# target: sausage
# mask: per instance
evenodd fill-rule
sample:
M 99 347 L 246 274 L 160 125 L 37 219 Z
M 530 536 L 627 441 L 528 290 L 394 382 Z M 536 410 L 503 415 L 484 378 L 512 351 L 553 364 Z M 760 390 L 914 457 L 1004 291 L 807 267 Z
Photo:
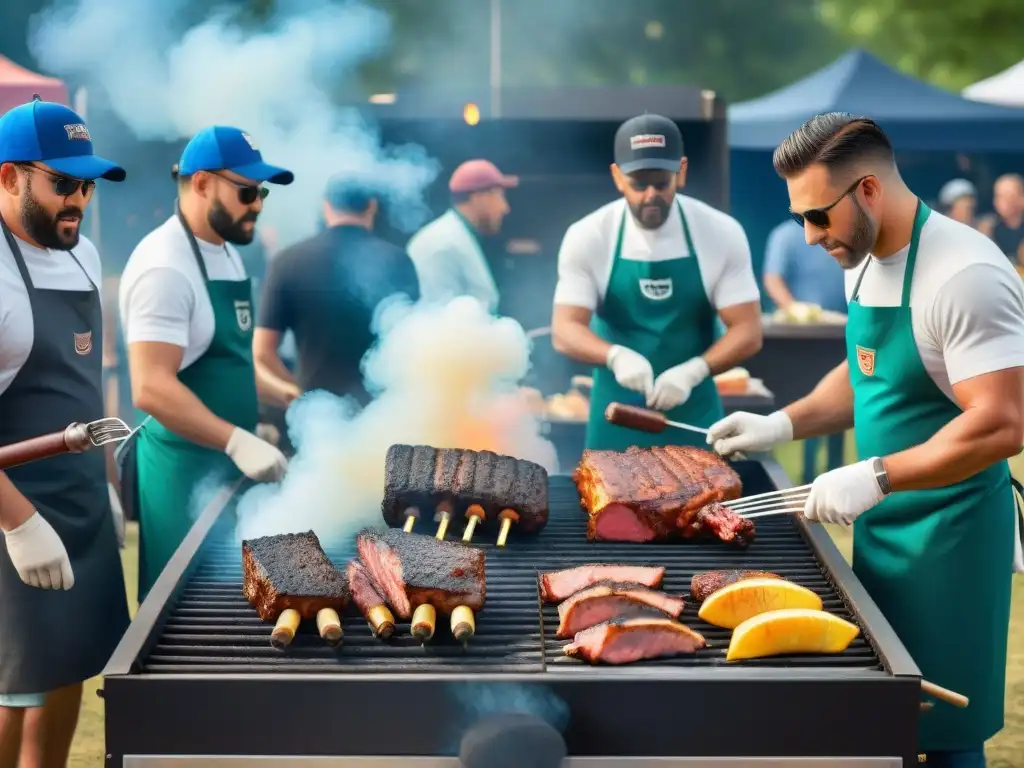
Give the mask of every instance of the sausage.
M 624 427 L 642 431 L 656 433 L 664 431 L 667 425 L 667 418 L 662 412 L 612 402 L 608 405 L 605 412 L 605 418 L 610 423 Z

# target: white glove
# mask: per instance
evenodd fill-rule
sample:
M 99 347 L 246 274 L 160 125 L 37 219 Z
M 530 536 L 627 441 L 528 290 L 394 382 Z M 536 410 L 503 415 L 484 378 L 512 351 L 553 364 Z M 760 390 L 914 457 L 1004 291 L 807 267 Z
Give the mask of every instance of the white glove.
M 286 458 L 277 448 L 248 431 L 236 427 L 231 436 L 226 447 L 225 452 L 245 475 L 254 481 L 277 481 L 284 475 L 288 463 Z
M 280 439 L 280 432 L 275 425 L 266 423 L 261 423 L 257 425 L 255 432 L 256 436 L 274 446 L 278 446 Z
M 707 443 L 713 446 L 714 451 L 723 456 L 727 456 L 740 452 L 759 452 L 771 450 L 774 446 L 793 440 L 793 425 L 785 411 L 776 411 L 770 415 L 764 416 L 743 412 L 732 413 L 711 426 L 707 438 Z
M 804 507 L 804 516 L 811 520 L 822 522 L 850 525 L 862 514 L 875 506 L 885 498 L 874 473 L 873 458 L 827 472 L 814 480 Z
M 649 397 L 653 388 L 653 370 L 649 361 L 637 352 L 622 346 L 613 345 L 608 352 L 606 366 L 611 370 L 620 386 L 635 391 L 640 392 Z
M 14 529 L 5 533 L 5 541 L 9 557 L 23 582 L 31 586 L 46 589 L 71 589 L 74 584 L 74 577 L 67 552 L 57 533 L 41 514 L 35 512 L 26 522 Z
M 647 401 L 647 407 L 663 411 L 667 411 L 685 403 L 689 398 L 693 388 L 705 380 L 710 373 L 709 367 L 703 358 L 698 356 L 662 372 L 654 382 L 653 390 Z
M 115 532 L 119 548 L 124 548 L 125 536 L 125 518 L 123 509 L 117 492 L 113 484 L 108 482 L 108 490 Z

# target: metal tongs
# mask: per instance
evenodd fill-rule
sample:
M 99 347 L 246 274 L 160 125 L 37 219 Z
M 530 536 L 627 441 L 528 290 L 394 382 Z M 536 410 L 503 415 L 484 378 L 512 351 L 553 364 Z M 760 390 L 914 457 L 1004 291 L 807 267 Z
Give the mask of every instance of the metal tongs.
M 72 423 L 63 430 L 0 447 L 0 470 L 67 453 L 80 453 L 110 444 L 124 441 L 133 433 L 125 422 L 117 418 L 104 418 L 87 423 Z

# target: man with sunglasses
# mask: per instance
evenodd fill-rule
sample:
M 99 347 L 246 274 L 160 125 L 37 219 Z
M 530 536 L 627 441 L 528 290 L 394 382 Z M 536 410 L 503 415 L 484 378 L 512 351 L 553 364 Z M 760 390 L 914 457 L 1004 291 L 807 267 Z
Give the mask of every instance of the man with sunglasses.
M 860 462 L 821 474 L 801 498 L 808 520 L 854 525 L 853 569 L 898 634 L 925 678 L 968 696 L 971 705 L 963 710 L 939 703 L 920 719 L 919 744 L 933 768 L 985 766 L 984 742 L 1002 728 L 1012 568 L 1021 569 L 1020 528 L 1007 459 L 1019 453 L 1024 432 L 1024 286 L 998 247 L 978 231 L 931 210 L 901 180 L 889 139 L 873 121 L 839 112 L 814 117 L 775 150 L 775 169 L 787 182 L 793 215 L 802 221 L 807 241 L 822 246 L 845 269 L 848 298 L 847 360 L 826 376 L 810 395 L 767 417 L 737 412 L 712 427 L 708 439 L 718 453 L 765 451 L 782 442 L 854 428 Z
M 670 419 L 707 428 L 723 415 L 722 404 L 711 375 L 730 369 L 758 351 L 762 342 L 759 295 L 746 236 L 737 220 L 696 199 L 676 193 L 685 184 L 687 165 L 681 133 L 673 120 L 648 113 L 625 122 L 616 133 L 612 178 L 624 199 L 609 203 L 569 227 L 558 256 L 559 277 L 554 297 L 553 338 L 554 348 L 578 361 L 596 365 L 586 440 L 587 448 L 622 450 L 632 445 L 650 446 L 701 438 L 679 431 L 654 435 L 608 424 L 604 414 L 608 403 L 616 401 L 664 410 Z M 719 319 L 727 330 L 716 341 Z
M 255 235 L 255 225 L 268 192 L 263 182 L 286 185 L 293 181 L 292 172 L 265 163 L 251 136 L 236 128 L 217 126 L 201 130 L 185 147 L 176 171 L 179 195 L 175 214 L 141 241 L 128 260 L 120 283 L 120 308 L 128 354 L 134 403 L 147 416 L 125 458 L 125 475 L 133 479 L 122 492 L 126 506 L 135 507 L 140 524 L 139 600 L 143 599 L 194 521 L 198 491 L 212 483 L 235 479 L 239 472 L 256 481 L 278 481 L 288 464 L 281 451 L 255 434 L 258 418 L 257 385 L 252 356 L 253 323 L 251 284 L 235 246 L 250 243 Z
M 52 458 L 0 471 L 0 677 L 0 766 L 65 765 L 77 722 L 83 681 L 99 674 L 129 622 L 120 556 L 111 511 L 103 451 Z M 101 266 L 97 250 L 79 231 L 98 178 L 122 182 L 126 171 L 94 154 L 90 134 L 81 117 L 64 105 L 36 100 L 5 113 L 0 125 L 0 445 L 63 430 L 71 422 L 89 422 L 104 417 L 102 386 L 103 335 L 100 292 Z

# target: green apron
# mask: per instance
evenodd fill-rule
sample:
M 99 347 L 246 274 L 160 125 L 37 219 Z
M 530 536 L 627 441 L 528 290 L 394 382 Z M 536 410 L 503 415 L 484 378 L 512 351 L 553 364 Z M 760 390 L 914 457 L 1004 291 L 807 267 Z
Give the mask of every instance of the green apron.
M 919 738 L 921 752 L 976 749 L 1002 728 L 1015 516 L 1008 463 L 1003 460 L 967 480 L 942 488 L 894 493 L 854 522 L 854 570 L 919 667 L 924 678 L 970 697 L 970 706 L 962 710 L 941 702 L 921 716 Z M 867 307 L 858 302 L 860 284 L 870 260 L 858 278 L 849 307 L 846 340 L 854 402 L 855 435 L 860 459 L 889 455 L 923 443 L 963 411 L 932 382 L 920 358 L 912 330 L 910 298 L 921 231 L 931 211 L 920 201 L 905 268 L 901 305 L 897 307 Z
M 141 602 L 195 521 L 199 500 L 218 483 L 240 477 L 239 472 L 227 454 L 197 445 L 177 435 L 150 417 L 139 430 L 136 451 L 140 535 L 139 556 L 139 598 Z M 252 335 L 251 286 L 249 278 L 237 281 L 210 280 L 195 238 L 178 213 L 204 280 L 214 314 L 215 330 L 209 347 L 203 355 L 178 374 L 179 379 L 217 416 L 242 429 L 254 431 L 258 421 L 258 406 L 252 357 Z
M 644 356 L 651 363 L 655 378 L 665 370 L 704 353 L 715 341 L 717 312 L 708 300 L 696 251 L 682 206 L 677 197 L 676 202 L 689 255 L 661 261 L 636 261 L 621 258 L 627 211 L 623 211 L 618 231 L 611 272 L 605 297 L 591 324 L 592 330 L 608 342 L 626 347 Z M 624 450 L 630 446 L 650 447 L 671 444 L 705 446 L 701 434 L 672 430 L 654 434 L 608 424 L 603 413 L 611 401 L 645 407 L 645 395 L 620 387 L 609 368 L 595 368 L 585 445 L 589 449 Z M 668 419 L 708 428 L 725 414 L 713 379 L 709 377 L 694 389 L 686 402 L 666 413 Z

